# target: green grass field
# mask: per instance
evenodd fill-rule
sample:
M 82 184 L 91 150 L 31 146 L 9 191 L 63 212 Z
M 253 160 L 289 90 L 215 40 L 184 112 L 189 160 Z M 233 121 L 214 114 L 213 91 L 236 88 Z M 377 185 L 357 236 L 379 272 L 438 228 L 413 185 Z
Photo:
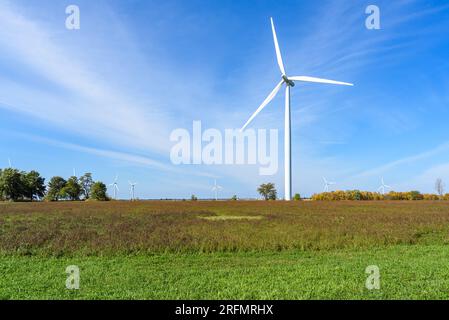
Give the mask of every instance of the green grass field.
M 132 203 L 119 202 L 106 204 L 96 203 L 0 204 L 0 299 L 447 299 L 449 295 L 449 205 L 445 202 L 357 203 L 353 202 L 325 203 L 269 203 L 179 202 L 175 203 L 151 202 Z M 368 275 L 364 270 L 371 265 L 378 265 L 381 276 L 381 290 L 369 290 L 364 286 Z M 67 290 L 65 286 L 67 275 L 64 270 L 70 265 L 77 265 L 80 269 L 80 290 Z

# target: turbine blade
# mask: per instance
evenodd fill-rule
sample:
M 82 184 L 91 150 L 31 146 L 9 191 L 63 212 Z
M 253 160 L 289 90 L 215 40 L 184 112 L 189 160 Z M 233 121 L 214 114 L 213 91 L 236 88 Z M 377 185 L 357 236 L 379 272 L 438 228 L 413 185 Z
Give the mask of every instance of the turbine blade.
M 319 78 L 306 76 L 293 76 L 295 77 L 290 77 L 287 79 L 294 81 L 311 82 L 316 83 L 320 83 L 331 84 L 340 85 L 353 86 L 353 84 L 344 82 L 326 79 Z
M 268 103 L 270 103 L 279 91 L 284 81 L 283 79 L 274 89 L 263 102 L 256 111 L 249 119 L 245 124 L 240 131 L 243 131 L 261 111 Z
M 392 187 L 387 185 L 384 185 L 385 188 L 392 189 Z
M 280 50 L 276 33 L 274 23 L 273 18 L 271 18 L 271 23 L 273 36 L 276 53 L 278 65 L 283 76 L 284 75 L 286 74 Z

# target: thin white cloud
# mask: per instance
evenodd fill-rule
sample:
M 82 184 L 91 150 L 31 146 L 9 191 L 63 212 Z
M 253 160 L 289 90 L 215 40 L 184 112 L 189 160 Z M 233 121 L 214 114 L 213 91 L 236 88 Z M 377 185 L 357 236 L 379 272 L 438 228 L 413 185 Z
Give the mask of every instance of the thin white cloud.
M 208 173 L 203 170 L 202 171 L 196 170 L 187 170 L 178 166 L 155 160 L 144 156 L 98 148 L 84 146 L 77 144 L 59 141 L 54 139 L 50 139 L 34 135 L 30 135 L 21 133 L 16 133 L 8 132 L 8 134 L 13 134 L 18 137 L 45 144 L 74 151 L 80 152 L 123 162 L 127 164 L 148 167 L 171 173 L 197 176 L 211 178 L 217 178 L 216 175 Z
M 440 145 L 430 150 L 421 153 L 396 160 L 381 166 L 364 171 L 353 176 L 352 178 L 357 178 L 378 175 L 384 173 L 401 165 L 410 163 L 414 163 L 418 161 L 426 159 L 436 155 L 442 152 L 449 150 L 449 142 Z
M 4 102 L 10 106 L 18 106 L 16 110 L 34 116 L 38 116 L 79 134 L 88 135 L 117 144 L 148 149 L 157 152 L 165 152 L 168 148 L 168 134 L 170 125 L 164 115 L 155 105 L 149 106 L 143 106 L 133 100 L 125 93 L 108 84 L 114 81 L 105 81 L 101 75 L 93 72 L 93 66 L 85 63 L 77 55 L 78 51 L 73 48 L 66 48 L 58 42 L 58 37 L 43 24 L 22 15 L 10 2 L 2 1 L 0 5 L 0 42 L 3 51 L 8 52 L 18 65 L 27 68 L 50 83 L 65 91 L 61 94 L 54 93 L 44 101 L 36 101 L 39 97 L 47 94 L 26 84 L 9 82 L 9 86 L 2 86 L 1 92 Z M 30 89 L 35 93 L 32 97 L 27 93 Z M 11 93 L 10 88 L 16 89 Z

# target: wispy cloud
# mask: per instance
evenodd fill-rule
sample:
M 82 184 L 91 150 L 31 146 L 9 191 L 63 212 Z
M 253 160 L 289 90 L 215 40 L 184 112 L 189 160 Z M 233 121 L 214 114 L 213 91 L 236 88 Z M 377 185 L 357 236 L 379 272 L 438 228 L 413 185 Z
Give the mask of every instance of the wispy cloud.
M 384 165 L 361 172 L 355 175 L 350 179 L 371 176 L 379 175 L 393 169 L 405 164 L 414 163 L 418 161 L 426 159 L 439 154 L 445 151 L 449 150 L 449 142 L 440 145 L 432 149 L 425 151 L 421 153 L 399 159 L 388 163 Z
M 43 24 L 22 15 L 12 3 L 3 0 L 0 4 L 0 42 L 4 51 L 9 52 L 12 58 L 63 92 L 59 95 L 57 90 L 53 89 L 53 94 L 48 94 L 42 90 L 31 87 L 23 83 L 17 83 L 4 79 L 1 91 L 4 103 L 11 109 L 44 119 L 78 134 L 93 136 L 106 142 L 131 147 L 145 148 L 152 152 L 165 152 L 168 147 L 167 143 L 170 124 L 156 105 L 143 105 L 131 98 L 124 88 L 118 89 L 112 85 L 113 81 L 105 81 L 102 75 L 94 72 L 94 67 L 80 58 L 76 46 L 68 48 L 58 42 L 58 33 L 50 30 Z M 36 93 L 31 96 L 28 91 Z M 37 100 L 41 97 L 42 101 Z
M 171 173 L 211 178 L 217 178 L 218 175 L 210 174 L 203 170 L 191 170 L 168 164 L 165 162 L 155 160 L 144 156 L 104 149 L 84 146 L 77 144 L 60 141 L 54 139 L 50 139 L 34 135 L 30 135 L 19 133 L 14 133 L 14 135 L 23 138 L 36 142 L 84 153 L 114 160 L 121 161 L 128 164 L 151 168 Z M 11 132 L 7 133 L 11 135 Z

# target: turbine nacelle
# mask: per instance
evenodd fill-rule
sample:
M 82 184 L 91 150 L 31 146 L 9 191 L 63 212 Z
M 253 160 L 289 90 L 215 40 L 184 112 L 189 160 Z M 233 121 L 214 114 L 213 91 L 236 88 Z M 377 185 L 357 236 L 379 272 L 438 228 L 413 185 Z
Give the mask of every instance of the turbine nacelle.
M 288 86 L 293 87 L 295 86 L 295 83 L 289 79 L 288 78 L 286 75 L 282 75 L 282 78 L 283 80 Z

